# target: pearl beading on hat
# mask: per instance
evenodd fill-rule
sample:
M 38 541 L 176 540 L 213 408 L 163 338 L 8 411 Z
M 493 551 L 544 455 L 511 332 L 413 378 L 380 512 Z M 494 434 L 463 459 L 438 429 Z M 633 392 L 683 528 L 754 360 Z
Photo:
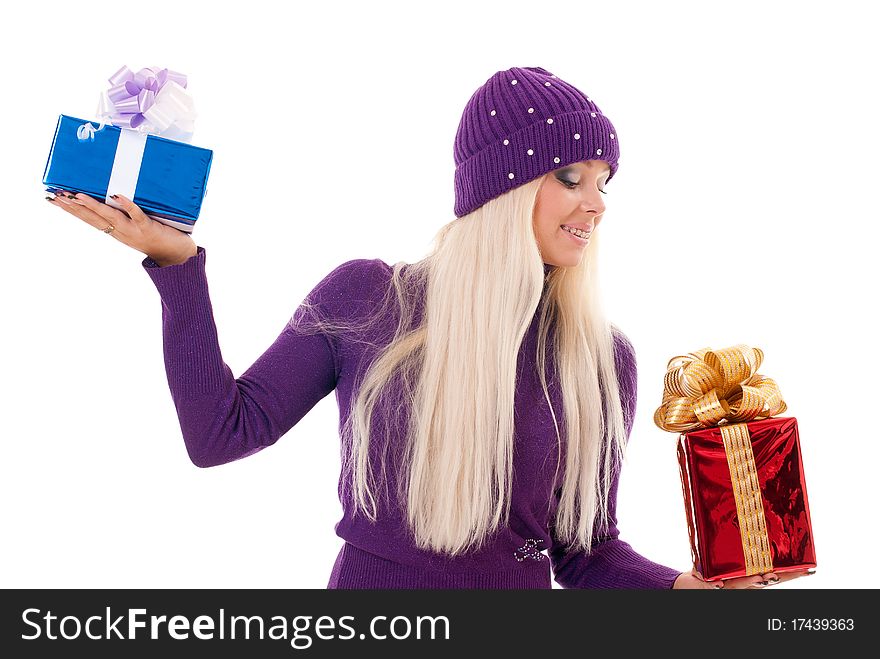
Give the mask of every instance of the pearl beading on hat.
M 545 172 L 556 170 L 563 165 L 590 158 L 611 158 L 612 174 L 616 169 L 617 145 L 611 122 L 589 97 L 565 83 L 557 85 L 558 76 L 538 67 L 527 67 L 539 75 L 519 78 L 517 68 L 493 76 L 474 95 L 466 107 L 456 137 L 454 152 L 456 164 L 455 187 L 455 210 L 457 217 L 470 212 L 486 201 Z M 483 116 L 483 121 L 472 115 L 474 111 Z M 582 136 L 587 137 L 587 143 L 579 142 Z M 544 125 L 538 118 L 543 113 Z M 503 88 L 505 82 L 511 87 Z
M 579 140 L 582 136 L 578 133 L 574 133 L 572 139 Z M 554 164 L 559 164 L 562 160 L 558 157 L 554 157 L 553 160 Z M 508 179 L 515 179 L 515 174 L 511 171 L 508 175 Z M 534 155 L 534 150 L 529 148 L 526 153 L 530 156 Z M 496 116 L 497 114 L 495 109 L 490 110 L 490 116 Z M 502 143 L 505 146 L 509 145 L 509 139 L 505 138 Z M 546 119 L 546 123 L 553 124 L 553 118 L 551 117 Z M 601 155 L 603 150 L 599 147 L 596 151 L 596 155 Z M 526 110 L 530 114 L 534 112 L 534 107 L 530 107 Z M 515 78 L 510 81 L 512 85 L 516 85 L 518 82 Z M 591 112 L 590 115 L 593 119 L 597 116 L 597 112 Z M 551 83 L 548 81 L 543 84 L 547 87 L 551 86 Z M 614 139 L 615 137 L 613 132 L 609 134 L 610 139 Z M 556 75 L 551 75 L 551 78 L 556 78 Z M 588 96 L 586 101 L 592 101 Z

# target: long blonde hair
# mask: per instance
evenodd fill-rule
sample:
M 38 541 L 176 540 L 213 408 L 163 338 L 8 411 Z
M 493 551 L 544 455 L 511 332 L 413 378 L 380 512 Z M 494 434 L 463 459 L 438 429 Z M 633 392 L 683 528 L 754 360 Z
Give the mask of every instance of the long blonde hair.
M 312 307 L 307 298 L 295 316 L 298 329 L 307 327 L 306 317 L 322 332 L 362 329 L 386 317 L 392 307 L 399 319 L 395 331 L 360 377 L 342 433 L 343 445 L 343 479 L 358 512 L 375 522 L 377 484 L 370 457 L 382 456 L 380 483 L 387 485 L 387 456 L 397 456 L 398 503 L 405 512 L 417 547 L 454 556 L 482 546 L 487 537 L 509 518 L 514 440 L 514 402 L 519 348 L 542 300 L 536 360 L 541 386 L 554 420 L 559 458 L 566 443 L 564 473 L 554 525 L 556 536 L 571 548 L 589 552 L 596 527 L 607 527 L 607 497 L 614 465 L 626 450 L 626 430 L 615 366 L 613 324 L 606 321 L 601 309 L 596 263 L 597 234 L 577 267 L 556 267 L 546 276 L 532 225 L 534 205 L 543 177 L 515 188 L 440 228 L 430 254 L 413 264 L 395 263 L 382 303 L 360 324 L 303 313 Z M 567 437 L 563 438 L 550 398 L 545 374 L 547 348 L 552 349 L 562 398 Z M 409 418 L 405 446 L 393 446 L 388 420 Z M 374 417 L 385 420 L 385 446 L 371 446 Z M 414 311 L 421 299 L 425 312 L 413 326 Z

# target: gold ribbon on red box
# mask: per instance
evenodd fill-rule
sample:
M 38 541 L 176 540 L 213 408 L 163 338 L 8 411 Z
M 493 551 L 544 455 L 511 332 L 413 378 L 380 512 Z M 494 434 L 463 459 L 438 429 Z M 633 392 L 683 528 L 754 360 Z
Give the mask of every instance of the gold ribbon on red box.
M 667 432 L 683 432 L 704 428 L 717 427 L 721 432 L 730 475 L 747 575 L 765 573 L 774 570 L 761 494 L 748 426 L 748 422 L 772 417 L 785 411 L 787 407 L 775 381 L 758 373 L 764 354 L 759 348 L 739 344 L 720 350 L 706 348 L 674 357 L 668 362 L 662 402 L 654 414 L 654 423 Z M 692 549 L 695 545 L 693 523 L 689 515 Z
M 762 349 L 740 344 L 720 350 L 701 349 L 684 356 L 676 356 L 669 361 L 664 379 L 664 392 L 661 405 L 654 413 L 654 423 L 662 429 L 672 433 L 704 427 L 721 426 L 722 422 L 744 422 L 772 417 L 785 411 L 787 407 L 775 381 L 757 373 L 764 357 Z

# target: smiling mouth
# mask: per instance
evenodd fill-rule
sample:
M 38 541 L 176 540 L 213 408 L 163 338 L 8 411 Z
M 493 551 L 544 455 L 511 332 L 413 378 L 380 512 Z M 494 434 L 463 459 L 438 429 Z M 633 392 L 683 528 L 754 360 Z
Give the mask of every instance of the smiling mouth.
M 561 228 L 566 231 L 581 238 L 586 239 L 590 238 L 591 232 L 587 232 L 571 227 L 566 226 L 568 225 L 562 225 Z

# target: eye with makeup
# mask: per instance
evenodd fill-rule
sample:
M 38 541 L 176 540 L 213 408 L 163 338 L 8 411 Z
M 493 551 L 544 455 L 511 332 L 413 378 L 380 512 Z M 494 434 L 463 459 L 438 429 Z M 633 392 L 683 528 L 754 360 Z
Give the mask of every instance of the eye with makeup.
M 581 183 L 570 181 L 563 177 L 557 177 L 557 181 L 558 180 L 568 189 L 574 189 Z M 599 189 L 600 193 L 607 194 L 603 189 Z

